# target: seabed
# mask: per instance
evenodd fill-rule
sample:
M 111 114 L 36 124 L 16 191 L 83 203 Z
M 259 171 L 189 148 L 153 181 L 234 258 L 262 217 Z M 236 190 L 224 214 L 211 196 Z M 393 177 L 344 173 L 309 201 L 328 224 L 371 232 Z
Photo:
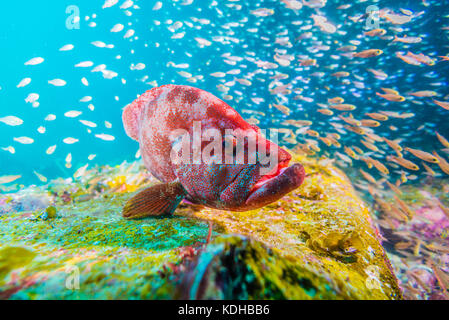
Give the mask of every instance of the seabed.
M 297 155 L 295 161 L 301 162 L 309 175 L 302 186 L 279 201 L 261 209 L 243 213 L 220 211 L 182 203 L 173 217 L 126 220 L 121 216 L 121 208 L 136 191 L 158 182 L 147 173 L 140 161 L 114 166 L 99 166 L 77 174 L 75 178 L 53 180 L 46 185 L 26 187 L 15 193 L 0 195 L 0 298 L 5 299 L 404 299 L 445 298 L 444 283 L 448 277 L 436 265 L 447 268 L 449 261 L 447 245 L 448 216 L 441 207 L 428 206 L 437 188 L 425 190 L 406 189 L 400 197 L 409 208 L 413 208 L 414 216 L 393 226 L 361 198 L 346 175 L 329 161 Z M 210 220 L 213 224 L 212 241 L 205 244 Z M 435 265 L 425 264 L 433 258 Z M 391 249 L 387 255 L 384 247 Z

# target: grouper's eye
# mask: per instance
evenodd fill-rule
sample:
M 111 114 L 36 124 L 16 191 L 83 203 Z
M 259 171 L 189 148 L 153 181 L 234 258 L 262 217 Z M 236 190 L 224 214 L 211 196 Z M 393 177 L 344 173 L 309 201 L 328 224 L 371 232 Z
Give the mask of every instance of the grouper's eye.
M 248 147 L 250 139 L 246 136 L 241 136 L 237 137 L 233 135 L 225 135 L 223 143 L 223 152 L 225 155 L 225 161 L 229 164 L 248 164 Z M 255 164 L 255 162 L 257 161 L 253 160 Z M 254 152 L 255 154 L 255 149 Z
M 236 157 L 237 149 L 237 141 L 236 137 L 232 135 L 226 134 L 223 138 L 223 152 L 225 155 L 227 159 L 233 159 Z
M 223 140 L 223 147 L 224 149 L 228 149 L 229 147 L 229 150 L 234 149 L 237 147 L 237 139 L 235 136 L 227 134 L 228 135 L 224 135 Z

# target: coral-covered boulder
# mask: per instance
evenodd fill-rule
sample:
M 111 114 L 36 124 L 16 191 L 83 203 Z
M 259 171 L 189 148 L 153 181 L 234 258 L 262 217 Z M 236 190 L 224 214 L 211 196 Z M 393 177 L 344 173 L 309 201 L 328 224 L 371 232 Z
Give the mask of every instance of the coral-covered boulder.
M 357 196 L 348 178 L 327 161 L 298 159 L 305 167 L 308 174 L 303 186 L 277 202 L 261 209 L 242 213 L 222 211 L 182 204 L 171 218 L 152 218 L 128 221 L 121 217 L 121 210 L 125 202 L 138 189 L 156 182 L 146 175 L 139 163 L 91 169 L 76 179 L 53 181 L 46 186 L 29 188 L 3 197 L 5 203 L 25 202 L 27 196 L 33 199 L 44 199 L 48 207 L 44 209 L 39 206 L 31 208 L 12 206 L 0 214 L 0 298 L 21 299 L 166 299 L 174 298 L 207 299 L 401 299 L 401 292 L 370 219 L 370 211 Z M 205 244 L 208 228 L 208 221 L 213 221 L 212 243 Z
M 210 261 L 211 266 L 201 266 L 202 256 L 198 259 L 197 266 L 191 272 L 195 274 L 198 268 L 208 267 L 207 274 L 209 281 L 207 288 L 213 288 L 213 282 L 220 283 L 220 268 L 225 271 L 231 269 L 230 261 L 225 258 L 229 253 L 233 258 L 236 265 L 243 263 L 254 277 L 260 292 L 248 291 L 246 298 L 323 299 L 397 299 L 401 298 L 401 292 L 387 257 L 379 241 L 377 231 L 372 224 L 369 209 L 357 195 L 345 174 L 325 161 L 318 161 L 301 158 L 299 161 L 305 165 L 308 175 L 303 186 L 277 202 L 263 208 L 245 213 L 237 213 L 207 209 L 194 212 L 195 216 L 214 221 L 223 233 L 243 235 L 252 240 L 218 239 L 220 243 L 229 249 L 223 252 L 215 253 L 216 257 Z M 200 291 L 197 297 L 214 298 L 214 294 L 207 290 Z M 212 243 L 203 255 L 209 256 L 214 252 L 217 245 Z M 219 293 L 213 290 L 219 297 L 230 298 L 228 289 Z M 192 285 L 200 285 L 193 281 Z

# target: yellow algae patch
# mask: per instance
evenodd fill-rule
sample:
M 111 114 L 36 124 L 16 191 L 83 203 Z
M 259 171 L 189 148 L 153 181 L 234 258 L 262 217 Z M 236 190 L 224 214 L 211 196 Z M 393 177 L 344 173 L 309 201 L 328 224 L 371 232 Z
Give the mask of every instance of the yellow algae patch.
M 0 284 L 2 284 L 5 277 L 12 271 L 23 267 L 33 260 L 36 255 L 37 254 L 24 247 L 16 246 L 6 246 L 0 248 Z

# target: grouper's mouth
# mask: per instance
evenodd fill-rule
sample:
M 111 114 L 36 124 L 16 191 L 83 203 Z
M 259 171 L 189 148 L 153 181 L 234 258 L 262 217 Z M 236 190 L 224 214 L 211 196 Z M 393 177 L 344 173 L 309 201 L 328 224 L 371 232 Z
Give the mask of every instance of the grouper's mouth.
M 276 178 L 282 174 L 286 170 L 287 170 L 290 160 L 291 159 L 286 159 L 286 160 L 279 162 L 269 173 L 262 176 L 261 177 L 252 187 L 250 191 L 250 194 L 254 192 L 270 181 Z
M 248 197 L 245 202 L 245 209 L 252 209 L 259 208 L 273 202 L 278 200 L 282 197 L 300 186 L 303 182 L 306 175 L 304 168 L 301 164 L 295 163 L 289 166 L 289 159 L 279 163 L 270 173 L 261 177 L 252 187 Z

